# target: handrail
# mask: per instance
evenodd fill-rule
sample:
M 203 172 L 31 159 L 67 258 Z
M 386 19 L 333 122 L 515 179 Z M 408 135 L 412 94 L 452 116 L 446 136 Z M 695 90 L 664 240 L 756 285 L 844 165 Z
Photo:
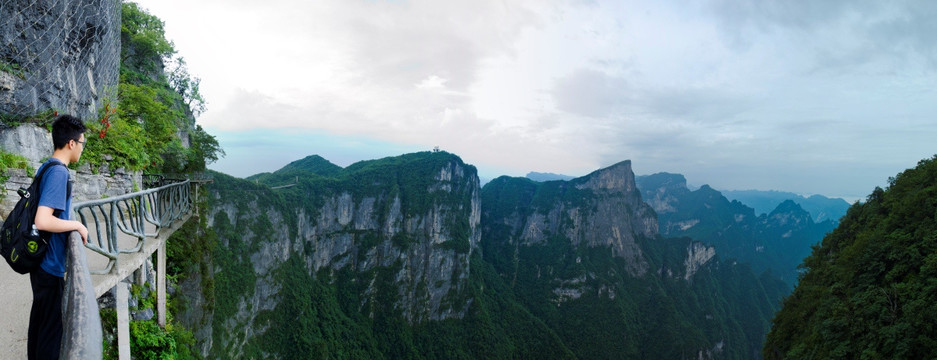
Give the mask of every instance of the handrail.
M 86 255 L 82 248 L 82 240 L 78 232 L 73 231 L 69 234 L 67 242 L 68 248 L 67 275 L 63 306 L 63 338 L 59 356 L 63 359 L 102 359 L 102 329 L 99 310 L 93 285 L 87 263 Z
M 190 180 L 109 198 L 80 202 L 73 205 L 74 218 L 79 220 L 89 228 L 87 248 L 106 257 L 109 262 L 104 269 L 91 270 L 91 274 L 108 274 L 114 269 L 118 255 L 124 253 L 134 253 L 142 250 L 147 238 L 155 237 L 161 228 L 169 225 L 181 218 L 192 209 L 193 203 L 189 190 Z M 121 248 L 118 243 L 118 231 L 137 238 L 137 244 L 131 248 Z M 156 225 L 156 232 L 146 232 L 147 224 Z
M 63 359 L 99 359 L 102 355 L 102 331 L 97 302 L 98 291 L 91 279 L 91 274 L 109 274 L 99 285 L 112 286 L 121 278 L 127 276 L 128 266 L 139 268 L 141 262 L 155 252 L 158 254 L 157 302 L 158 322 L 160 326 L 165 326 L 165 240 L 161 231 L 170 233 L 176 230 L 194 207 L 191 185 L 203 182 L 186 180 L 185 181 L 114 197 L 76 203 L 72 208 L 72 218 L 81 221 L 89 230 L 86 248 L 105 256 L 108 260 L 107 267 L 90 272 L 86 252 L 81 247 L 81 239 L 77 232 L 70 232 L 69 237 L 68 275 L 63 306 L 65 313 L 63 343 L 59 353 Z M 130 354 L 126 293 L 117 286 L 118 338 L 120 359 L 129 358 Z M 130 247 L 118 243 L 118 232 L 137 238 L 137 243 Z M 116 266 L 120 254 L 132 254 L 123 256 L 121 266 Z M 157 240 L 148 243 L 148 238 Z

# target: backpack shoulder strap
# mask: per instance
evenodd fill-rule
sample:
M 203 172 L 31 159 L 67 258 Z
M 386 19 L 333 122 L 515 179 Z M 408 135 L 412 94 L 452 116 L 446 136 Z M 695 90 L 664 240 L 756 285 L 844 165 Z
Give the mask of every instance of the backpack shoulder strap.
M 40 186 L 42 178 L 48 170 L 54 166 L 61 166 L 65 167 L 65 165 L 58 161 L 50 161 L 42 167 L 34 178 L 33 182 L 36 186 Z

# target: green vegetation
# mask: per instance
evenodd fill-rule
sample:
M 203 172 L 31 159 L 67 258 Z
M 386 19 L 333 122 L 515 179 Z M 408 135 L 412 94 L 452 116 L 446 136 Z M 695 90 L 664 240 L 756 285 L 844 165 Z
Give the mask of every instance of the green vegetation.
M 6 171 L 9 169 L 22 169 L 26 170 L 27 174 L 33 174 L 34 170 L 29 165 L 29 160 L 20 155 L 6 152 L 7 151 L 0 150 L 0 183 L 5 183 L 10 178 Z M 1 199 L 4 194 L 0 194 Z
M 591 209 L 603 199 L 585 190 L 575 189 L 576 181 L 536 183 L 527 179 L 502 177 L 492 181 L 482 189 L 482 252 L 487 263 L 492 264 L 502 279 L 508 280 L 520 304 L 554 330 L 577 358 L 695 358 L 700 353 L 726 359 L 749 359 L 760 349 L 772 315 L 786 285 L 768 275 L 757 276 L 749 266 L 731 261 L 712 260 L 688 281 L 684 279 L 687 249 L 693 241 L 687 238 L 670 239 L 637 237 L 638 244 L 649 266 L 649 272 L 642 276 L 630 276 L 628 260 L 613 255 L 609 247 L 576 246 L 564 234 L 575 227 L 571 219 L 550 219 L 560 226 L 541 243 L 519 244 L 524 227 L 507 225 L 533 214 L 552 214 L 555 208 L 579 208 L 579 216 L 588 217 Z
M 170 313 L 167 317 L 167 324 L 163 329 L 153 320 L 131 321 L 129 325 L 130 329 L 131 356 L 136 359 L 176 359 L 181 360 L 196 359 L 200 358 L 194 350 L 195 339 L 191 332 L 174 322 Z M 116 332 L 117 328 L 116 311 L 112 309 L 101 309 L 102 329 L 104 330 L 103 359 L 115 359 L 119 358 Z M 129 310 L 133 311 L 153 309 L 156 302 L 156 293 L 148 290 L 143 286 L 131 285 L 131 296 L 136 300 L 138 305 Z
M 372 216 L 382 225 L 392 217 L 423 218 L 433 208 L 441 208 L 449 240 L 437 245 L 440 251 L 468 254 L 471 231 L 468 221 L 475 170 L 453 154 L 428 152 L 358 163 L 343 170 L 318 157 L 307 158 L 278 171 L 244 180 L 214 173 L 214 183 L 209 186 L 213 206 L 224 204 L 226 210 L 215 213 L 211 231 L 218 235 L 208 257 L 217 268 L 213 271 L 198 270 L 203 274 L 214 274 L 212 296 L 214 300 L 212 357 L 238 356 L 247 358 L 273 354 L 285 358 L 433 358 L 473 359 L 478 358 L 574 358 L 557 335 L 510 296 L 510 290 L 477 253 L 473 254 L 471 272 L 463 290 L 452 289 L 442 302 L 455 311 L 466 311 L 466 318 L 410 323 L 398 306 L 400 286 L 396 279 L 402 267 L 401 263 L 364 269 L 349 266 L 310 273 L 307 263 L 312 253 L 292 253 L 272 272 L 273 282 L 279 289 L 275 309 L 259 312 L 250 329 L 268 329 L 248 342 L 240 342 L 248 324 L 232 323 L 240 317 L 237 304 L 252 296 L 260 274 L 254 274 L 250 257 L 265 242 L 298 241 L 296 210 L 305 210 L 315 220 L 328 199 L 349 197 L 356 202 L 375 200 Z M 355 243 L 348 256 L 364 261 L 366 251 L 386 242 L 402 249 L 427 240 L 421 232 L 399 232 L 393 237 L 378 228 L 361 229 L 349 226 L 328 236 L 339 238 L 349 236 Z M 463 177 L 438 178 L 441 172 L 463 170 Z M 299 176 L 298 186 L 274 190 L 262 184 L 277 186 L 294 182 Z M 426 284 L 417 284 L 416 295 L 426 293 Z M 210 242 L 195 233 L 195 241 Z M 190 265 L 186 271 L 192 276 L 196 270 Z M 395 199 L 399 199 L 399 210 L 394 210 Z M 180 250 L 191 245 L 182 243 Z M 457 282 L 459 273 L 452 275 Z
M 190 76 L 181 58 L 171 58 L 175 53 L 171 42 L 165 39 L 162 21 L 139 8 L 136 3 L 121 3 L 121 64 L 116 104 L 112 99 L 105 99 L 103 107 L 99 109 L 100 119 L 89 124 L 88 143 L 82 158 L 96 166 L 108 160 L 111 169 L 121 168 L 168 173 L 187 173 L 205 170 L 205 166 L 224 154 L 215 138 L 194 123 L 194 117 L 204 110 L 204 102 L 198 91 L 198 79 Z M 168 305 L 167 324 L 163 329 L 153 320 L 131 322 L 131 353 L 135 359 L 196 359 L 201 357 L 195 347 L 196 337 L 174 320 L 172 314 L 187 312 L 186 298 L 171 298 Z M 176 286 L 191 273 L 211 274 L 212 252 L 217 246 L 215 231 L 206 224 L 205 218 L 194 217 L 167 241 L 168 277 L 171 286 Z M 137 310 L 152 308 L 155 301 L 155 293 L 148 293 L 135 286 L 132 291 L 139 304 Z M 215 278 L 208 276 L 201 281 L 201 293 L 206 295 L 208 304 L 214 304 Z M 101 311 L 106 331 L 116 327 L 110 311 Z M 115 344 L 105 344 L 105 357 L 116 358 Z M 183 147 L 180 135 L 188 138 L 189 148 Z M 198 200 L 200 208 L 205 206 L 205 198 Z M 229 280 L 221 276 L 220 281 L 226 286 Z M 166 72 L 167 63 L 176 65 Z M 210 305 L 205 309 L 210 312 L 215 309 Z
M 928 359 L 937 357 L 937 340 L 934 336 L 937 322 L 937 206 L 937 156 L 919 162 L 917 167 L 905 171 L 890 180 L 887 190 L 876 188 L 864 203 L 853 205 L 835 230 L 825 238 L 804 261 L 805 273 L 774 319 L 774 324 L 764 348 L 764 357 L 770 359 L 793 358 L 856 359 Z
M 48 109 L 29 116 L 19 116 L 0 113 L 0 124 L 4 127 L 15 127 L 27 123 L 36 124 L 37 126 L 44 127 L 51 130 L 51 124 L 54 117 L 58 113 L 53 109 Z
M 426 152 L 358 163 L 343 169 L 315 156 L 300 160 L 276 172 L 256 175 L 247 181 L 216 173 L 207 195 L 214 220 L 209 229 L 186 231 L 184 236 L 211 247 L 197 248 L 177 260 L 179 276 L 201 274 L 204 297 L 213 299 L 211 357 L 353 358 L 464 359 L 489 358 L 585 359 L 604 358 L 695 358 L 699 355 L 730 359 L 748 359 L 759 353 L 771 318 L 787 286 L 768 274 L 757 275 L 748 265 L 713 259 L 688 281 L 684 279 L 689 239 L 637 238 L 649 271 L 641 276 L 631 275 L 628 260 L 614 256 L 610 248 L 575 245 L 565 235 L 575 221 L 557 218 L 559 227 L 540 244 L 516 244 L 520 230 L 513 217 L 552 213 L 552 207 L 579 208 L 585 217 L 606 198 L 633 194 L 596 194 L 563 182 L 535 183 L 526 179 L 498 178 L 481 190 L 483 235 L 480 248 L 470 248 L 471 229 L 467 219 L 475 180 L 473 168 L 451 154 Z M 464 313 L 464 318 L 408 320 L 400 291 L 410 292 L 418 302 L 432 284 L 413 284 L 414 289 L 403 289 L 399 277 L 404 266 L 400 260 L 390 265 L 361 265 L 376 260 L 367 251 L 386 245 L 406 250 L 417 244 L 427 244 L 420 231 L 383 232 L 384 223 L 424 217 L 430 211 L 439 211 L 450 240 L 432 246 L 437 250 L 466 255 L 471 264 L 468 275 L 453 271 L 451 282 L 461 285 L 444 296 L 441 308 Z M 372 225 L 320 223 L 323 211 L 338 211 L 337 199 L 349 199 L 355 208 L 373 201 Z M 246 317 L 242 307 L 261 283 L 276 288 L 276 306 Z M 280 241 L 289 243 L 289 251 L 269 273 L 255 274 L 257 253 Z M 333 265 L 314 270 L 315 245 L 330 242 L 348 238 L 350 245 L 332 259 Z M 197 244 L 183 240 L 174 251 L 185 251 Z M 335 229 L 313 237 L 309 227 Z M 447 179 L 443 174 L 462 169 L 465 176 Z M 211 262 L 211 269 L 198 269 L 194 262 Z M 203 280 L 211 278 L 215 286 L 205 289 Z M 270 189 L 296 182 L 294 187 Z
M 204 110 L 204 102 L 198 90 L 199 79 L 190 76 L 181 58 L 173 58 L 175 51 L 171 42 L 165 39 L 162 21 L 144 11 L 135 3 L 125 1 L 122 5 L 121 40 L 121 64 L 116 103 L 106 100 L 99 112 L 101 118 L 90 124 L 89 141 L 82 159 L 97 166 L 110 157 L 110 169 L 122 168 L 158 173 L 186 173 L 203 171 L 206 165 L 225 155 L 215 138 L 194 123 L 194 116 Z M 183 148 L 179 133 L 188 138 L 190 146 Z M 163 70 L 170 64 L 176 64 L 169 70 Z
M 13 75 L 21 79 L 25 80 L 25 72 L 22 67 L 17 64 L 8 62 L 0 59 L 0 71 Z
M 692 192 L 685 187 L 686 180 L 679 174 L 658 173 L 653 175 L 638 177 L 636 183 L 646 199 L 668 199 L 669 209 L 657 215 L 661 235 L 669 237 L 688 237 L 713 246 L 724 259 L 733 258 L 750 264 L 756 273 L 770 272 L 788 284 L 789 288 L 793 288 L 799 275 L 798 267 L 810 251 L 810 247 L 818 242 L 835 227 L 835 222 L 830 219 L 815 224 L 811 215 L 792 200 L 783 201 L 767 214 L 756 215 L 755 210 L 737 201 L 730 201 L 720 192 L 706 185 Z M 658 192 L 663 188 L 665 193 Z

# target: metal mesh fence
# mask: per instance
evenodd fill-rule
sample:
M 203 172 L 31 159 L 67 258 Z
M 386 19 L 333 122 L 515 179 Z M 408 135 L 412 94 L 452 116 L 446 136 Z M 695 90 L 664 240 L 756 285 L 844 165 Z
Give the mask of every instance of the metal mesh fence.
M 21 120 L 50 110 L 74 114 L 86 120 L 94 118 L 107 99 L 115 100 L 120 61 L 120 0 L 0 0 L 0 116 L 7 120 Z

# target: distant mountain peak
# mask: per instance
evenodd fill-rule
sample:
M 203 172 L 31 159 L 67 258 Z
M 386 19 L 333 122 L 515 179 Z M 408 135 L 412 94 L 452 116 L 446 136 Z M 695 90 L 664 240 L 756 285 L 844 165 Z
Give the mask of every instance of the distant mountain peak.
M 567 175 L 551 173 L 529 172 L 525 177 L 531 180 L 539 182 L 554 181 L 559 180 L 566 181 L 574 179 L 575 177 Z
M 319 155 L 311 155 L 302 159 L 294 161 L 281 168 L 277 173 L 283 173 L 289 171 L 305 171 L 322 176 L 333 176 L 341 172 L 342 167 L 334 164 Z
M 635 192 L 637 191 L 635 184 L 635 178 L 631 168 L 631 160 L 626 160 L 604 168 L 597 170 L 581 178 L 581 182 L 576 188 L 586 188 L 596 190 Z
M 732 200 L 736 200 L 755 209 L 757 214 L 768 214 L 786 200 L 792 200 L 799 205 L 806 211 L 810 213 L 814 221 L 819 223 L 823 221 L 830 220 L 837 222 L 846 212 L 850 206 L 848 202 L 840 198 L 830 198 L 820 195 L 814 195 L 806 197 L 793 193 L 773 190 L 768 191 L 754 190 L 722 190 L 723 195 Z
M 637 176 L 635 180 L 641 183 L 641 187 L 648 188 L 666 188 L 671 190 L 686 189 L 688 190 L 686 178 L 681 174 L 663 172 L 650 175 Z

